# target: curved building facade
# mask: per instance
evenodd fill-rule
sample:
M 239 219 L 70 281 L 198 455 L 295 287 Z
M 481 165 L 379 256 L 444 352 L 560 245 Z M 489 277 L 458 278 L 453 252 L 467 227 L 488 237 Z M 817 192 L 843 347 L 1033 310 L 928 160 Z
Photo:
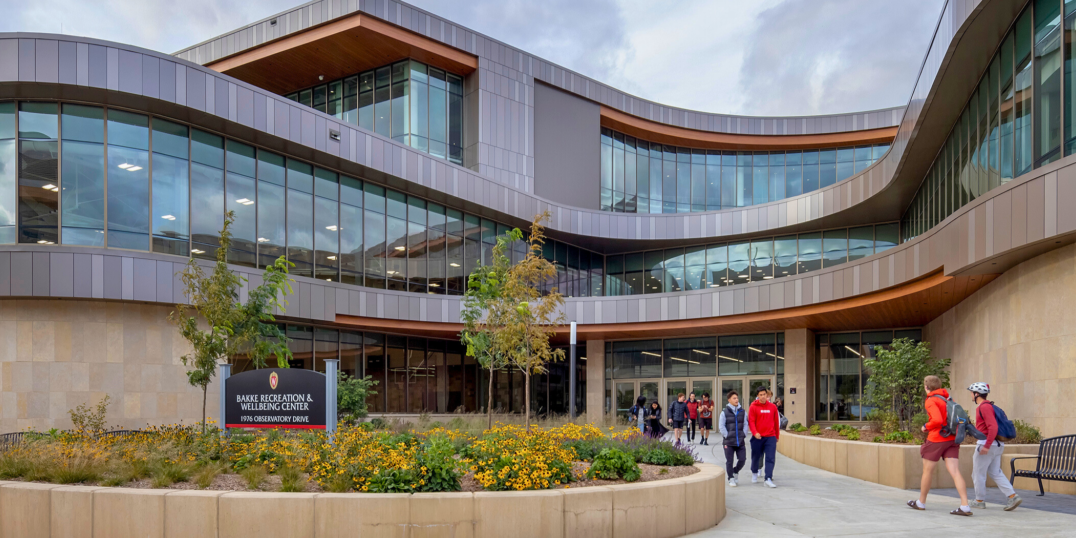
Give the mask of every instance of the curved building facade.
M 984 379 L 1011 415 L 1038 424 L 1047 436 L 1076 430 L 1057 400 L 1076 389 L 1073 293 L 1076 172 L 1071 121 L 1076 79 L 1070 68 L 1076 6 L 1064 0 L 946 2 L 908 103 L 892 109 L 813 117 L 742 117 L 684 110 L 632 96 L 399 1 L 344 3 L 321 0 L 295 8 L 171 55 L 87 38 L 38 34 L 0 35 L 0 431 L 68 426 L 67 409 L 111 395 L 110 421 L 127 426 L 198 419 L 202 395 L 187 386 L 182 361 L 186 346 L 166 317 L 184 298 L 177 274 L 190 258 L 212 258 L 225 211 L 235 211 L 232 269 L 257 285 L 263 266 L 282 255 L 294 263 L 294 292 L 281 315 L 298 368 L 324 369 L 324 359 L 340 358 L 343 371 L 379 380 L 373 413 L 482 412 L 489 378 L 457 343 L 464 277 L 489 257 L 497 235 L 550 211 L 546 257 L 559 268 L 554 286 L 567 296 L 564 314 L 579 323 L 578 388 L 569 393 L 570 364 L 560 362 L 532 380 L 532 407 L 540 413 L 566 413 L 572 400 L 590 418 L 623 411 L 639 394 L 662 401 L 681 391 L 719 393 L 772 385 L 792 422 L 863 420 L 864 359 L 896 338 L 926 339 L 952 361 L 955 387 Z M 500 371 L 493 380 L 495 408 L 508 412 L 523 410 L 523 376 Z

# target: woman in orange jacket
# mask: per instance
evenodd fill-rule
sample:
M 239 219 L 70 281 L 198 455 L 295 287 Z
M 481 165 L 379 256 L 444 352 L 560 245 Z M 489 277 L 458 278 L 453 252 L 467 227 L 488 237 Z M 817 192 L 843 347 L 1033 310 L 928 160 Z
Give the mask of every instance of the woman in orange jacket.
M 924 378 L 924 386 L 927 396 L 924 405 L 929 421 L 922 427 L 922 431 L 927 433 L 927 437 L 920 450 L 923 461 L 923 470 L 920 495 L 919 499 L 908 501 L 908 506 L 917 510 L 925 510 L 925 504 L 934 472 L 939 460 L 944 459 L 946 468 L 952 477 L 961 501 L 961 506 L 949 514 L 967 516 L 972 515 L 966 492 L 966 484 L 959 470 L 959 445 L 955 443 L 956 435 L 944 435 L 942 430 L 948 423 L 946 400 L 950 398 L 939 377 L 931 375 Z

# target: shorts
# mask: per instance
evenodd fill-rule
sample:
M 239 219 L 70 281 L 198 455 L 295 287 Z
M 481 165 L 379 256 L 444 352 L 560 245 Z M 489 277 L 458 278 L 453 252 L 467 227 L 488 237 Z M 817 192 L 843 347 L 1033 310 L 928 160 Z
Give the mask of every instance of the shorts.
M 699 425 L 700 429 L 712 430 L 712 418 L 699 418 Z
M 937 463 L 940 459 L 959 459 L 960 446 L 952 441 L 937 442 L 925 441 L 921 446 L 920 452 L 923 459 Z
M 673 420 L 673 428 L 676 429 L 683 429 L 686 421 L 684 420 Z

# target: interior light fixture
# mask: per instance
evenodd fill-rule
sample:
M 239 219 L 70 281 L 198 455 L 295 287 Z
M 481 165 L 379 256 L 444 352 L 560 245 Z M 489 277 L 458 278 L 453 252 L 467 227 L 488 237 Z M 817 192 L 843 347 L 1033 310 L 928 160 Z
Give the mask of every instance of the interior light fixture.
M 756 352 L 763 352 L 759 349 L 754 347 L 748 346 L 748 349 L 752 350 Z
M 205 251 L 195 248 L 196 249 L 192 249 L 192 253 L 197 254 L 203 254 Z
M 41 244 L 46 244 L 49 242 L 46 240 L 40 240 L 36 243 Z
M 646 351 L 642 351 L 641 354 L 646 355 L 658 357 L 661 357 L 661 355 L 656 353 Z
M 260 243 L 268 242 L 270 241 L 268 238 L 260 237 L 256 240 Z
M 132 165 L 125 169 L 128 171 L 134 172 L 142 169 L 142 168 L 143 167 L 139 166 Z
M 696 353 L 697 353 L 709 356 L 710 354 L 709 352 L 703 351 L 696 349 L 691 350 Z
M 132 166 L 132 165 L 128 163 L 126 163 L 118 165 L 118 168 L 125 169 L 126 169 Z
M 743 361 L 739 359 L 737 359 L 730 357 L 718 355 L 718 358 L 729 360 L 742 363 Z
M 165 220 L 173 221 L 177 218 L 175 216 L 171 215 L 164 215 L 160 217 Z
M 860 357 L 862 357 L 862 355 L 858 352 L 852 348 L 847 345 L 844 346 L 844 347 L 856 355 Z
M 429 286 L 432 287 L 440 287 L 440 284 L 438 283 L 430 283 Z
M 324 227 L 328 230 L 333 231 L 337 231 L 338 229 L 339 228 L 335 225 L 331 225 Z
M 460 264 L 453 262 L 449 264 L 452 267 L 460 267 Z
M 327 278 L 324 280 L 331 282 L 332 280 L 331 278 Z
M 52 190 L 56 188 L 56 186 L 52 184 L 48 184 L 44 186 L 41 188 L 48 190 Z
M 403 251 L 407 249 L 406 248 L 405 246 L 399 246 L 395 247 L 395 250 L 399 251 Z
M 237 203 L 244 205 L 251 205 L 255 202 L 246 198 L 241 198 L 236 200 Z
M 764 276 L 763 279 L 765 280 L 769 279 L 773 279 L 775 277 L 771 276 Z
M 334 261 L 338 258 L 335 256 L 328 256 L 327 259 L 333 261 Z

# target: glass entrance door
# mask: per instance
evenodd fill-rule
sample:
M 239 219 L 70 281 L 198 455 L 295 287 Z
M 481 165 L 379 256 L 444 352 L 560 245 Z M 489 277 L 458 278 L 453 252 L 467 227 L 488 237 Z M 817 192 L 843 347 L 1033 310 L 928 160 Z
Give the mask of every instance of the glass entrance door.
M 630 409 L 640 395 L 646 398 L 647 405 L 658 399 L 659 391 L 659 382 L 656 380 L 633 380 L 631 381 L 619 381 L 615 383 L 615 392 L 616 414 L 618 418 L 627 418 Z
M 713 389 L 715 381 L 714 378 L 691 378 L 689 379 L 665 379 L 664 401 L 662 402 L 663 408 L 667 410 L 672 403 L 676 401 L 679 394 L 683 393 L 685 396 L 685 402 L 689 393 L 694 393 L 697 400 L 701 400 L 703 392 L 711 394 L 711 399 L 715 398 Z
M 743 377 L 720 377 L 721 391 L 720 395 L 713 398 L 719 401 L 720 405 L 726 404 L 729 392 L 734 390 L 739 396 L 741 404 L 745 406 L 755 399 L 756 394 L 759 387 L 763 387 L 773 390 L 773 377 L 766 377 L 747 376 Z

